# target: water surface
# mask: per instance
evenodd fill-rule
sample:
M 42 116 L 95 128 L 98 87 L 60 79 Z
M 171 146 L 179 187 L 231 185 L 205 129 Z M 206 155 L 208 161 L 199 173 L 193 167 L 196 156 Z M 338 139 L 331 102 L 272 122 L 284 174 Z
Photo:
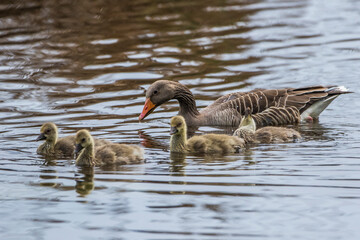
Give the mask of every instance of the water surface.
M 360 139 L 358 79 L 360 66 L 360 3 L 354 0 L 338 1 L 301 0 L 297 1 L 239 1 L 235 0 L 183 1 L 146 0 L 112 1 L 29 0 L 24 2 L 2 1 L 0 5 L 0 194 L 0 239 L 258 239 L 358 239 L 360 235 L 357 226 L 360 216 L 359 202 L 360 190 L 359 164 Z M 157 79 L 175 80 L 187 85 L 195 95 L 198 107 L 202 108 L 226 93 L 263 88 L 299 87 L 313 85 L 344 85 L 356 93 L 340 96 L 322 114 L 319 123 L 302 124 L 298 128 L 304 137 L 298 143 L 252 146 L 240 154 L 222 157 L 186 156 L 168 153 L 169 117 L 177 114 L 178 104 L 174 100 L 160 107 L 143 122 L 138 123 L 138 116 L 143 107 L 145 90 Z M 40 126 L 46 121 L 53 121 L 58 125 L 61 135 L 73 134 L 81 128 L 88 128 L 95 136 L 121 143 L 141 144 L 146 150 L 146 164 L 91 169 L 75 167 L 72 159 L 48 160 L 36 154 L 38 143 L 34 141 L 39 133 Z M 231 133 L 232 128 L 200 127 L 196 133 L 216 132 Z

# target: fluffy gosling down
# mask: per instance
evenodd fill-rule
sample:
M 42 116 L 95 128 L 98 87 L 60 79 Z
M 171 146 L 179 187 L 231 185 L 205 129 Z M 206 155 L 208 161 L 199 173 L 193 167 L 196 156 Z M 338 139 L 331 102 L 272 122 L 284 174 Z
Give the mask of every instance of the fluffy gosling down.
M 237 153 L 240 149 L 244 147 L 244 140 L 239 138 L 235 136 L 231 136 L 223 134 L 208 134 L 199 136 L 195 136 L 187 140 L 187 126 L 185 120 L 182 116 L 176 116 L 172 118 L 170 123 L 171 127 L 170 134 L 171 134 L 170 145 L 170 150 L 173 152 L 205 154 L 220 154 Z
M 76 165 L 81 166 L 101 166 L 117 164 L 132 164 L 144 162 L 143 149 L 138 146 L 122 144 L 110 143 L 97 147 L 94 146 L 94 140 L 89 131 L 84 129 L 77 132 L 75 139 L 76 148 L 74 152 L 78 155 L 76 159 Z
M 256 130 L 256 124 L 251 114 L 247 114 L 242 120 L 240 124 L 238 129 L 235 131 L 233 135 L 244 139 L 246 143 L 276 143 L 293 142 L 301 138 L 301 136 L 299 132 L 293 129 L 282 127 L 264 127 L 260 129 Z
M 72 157 L 74 153 L 75 149 L 75 135 L 71 135 L 63 138 L 58 138 L 58 130 L 57 125 L 51 122 L 48 122 L 43 124 L 40 130 L 40 134 L 36 140 L 37 141 L 44 140 L 46 141 L 37 148 L 37 153 L 47 156 L 55 156 Z M 95 143 L 95 147 L 100 146 L 112 143 L 109 141 L 104 139 L 100 139 L 94 138 Z
M 75 141 L 75 136 L 69 136 L 62 138 L 58 139 L 58 129 L 56 125 L 53 123 L 49 122 L 43 124 L 40 130 L 40 134 L 36 140 L 37 141 L 44 140 L 46 141 L 37 148 L 37 153 L 40 154 L 48 156 L 62 156 L 69 157 L 73 156 L 73 154 L 75 149 L 74 145 Z

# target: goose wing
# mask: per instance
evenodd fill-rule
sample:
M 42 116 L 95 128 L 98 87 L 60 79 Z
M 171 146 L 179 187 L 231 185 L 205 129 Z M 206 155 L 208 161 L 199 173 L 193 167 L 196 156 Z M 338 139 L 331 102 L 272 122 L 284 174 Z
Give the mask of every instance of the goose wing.
M 245 115 L 246 110 L 248 107 L 256 120 L 256 115 L 272 107 L 278 108 L 281 110 L 275 110 L 275 108 L 267 113 L 268 116 L 275 113 L 280 115 L 284 110 L 293 112 L 296 108 L 300 114 L 302 118 L 304 118 L 303 113 L 307 116 L 317 117 L 339 94 L 350 93 L 346 88 L 338 86 L 330 86 L 326 87 L 320 86 L 311 86 L 313 87 L 299 88 L 271 89 L 258 89 L 248 92 L 244 92 L 232 93 L 219 98 L 212 104 L 201 111 L 202 114 L 207 115 L 209 119 L 209 123 L 217 122 L 213 124 L 228 125 L 230 124 L 221 124 L 221 122 L 231 122 L 235 126 L 241 116 Z M 292 119 L 297 119 L 297 113 L 290 113 Z M 296 123 L 281 120 L 281 118 L 277 117 L 277 122 Z M 272 125 L 278 125 L 275 120 Z M 295 107 L 290 109 L 289 107 Z M 214 118 L 220 118 L 218 120 Z

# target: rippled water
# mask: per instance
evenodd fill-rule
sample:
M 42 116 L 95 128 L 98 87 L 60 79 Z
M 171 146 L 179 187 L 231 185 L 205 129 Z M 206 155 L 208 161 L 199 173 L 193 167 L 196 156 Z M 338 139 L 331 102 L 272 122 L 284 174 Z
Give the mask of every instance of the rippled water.
M 7 239 L 281 239 L 358 239 L 360 235 L 357 226 L 360 216 L 359 200 L 360 196 L 360 126 L 358 118 L 360 111 L 359 81 L 360 57 L 360 2 L 355 0 L 243 1 L 239 0 L 217 1 L 168 1 L 164 0 L 102 1 L 39 0 L 15 1 L 4 0 L 0 4 L 0 200 L 0 239 Z M 137 118 L 142 109 L 145 89 L 157 79 L 175 80 L 187 85 L 196 96 L 199 108 L 207 106 L 215 99 L 227 93 L 262 88 L 296 87 L 319 84 L 328 85 L 344 85 L 356 93 L 340 96 L 324 111 L 318 124 L 302 124 L 299 128 L 304 138 L 298 143 L 254 146 L 239 155 L 220 157 L 201 157 L 172 155 L 168 152 L 169 132 L 169 117 L 177 114 L 178 104 L 174 101 L 161 106 L 143 122 L 139 123 Z M 61 135 L 72 134 L 82 128 L 89 128 L 94 135 L 117 142 L 141 144 L 146 148 L 146 164 L 104 168 L 77 168 L 70 159 L 47 160 L 35 153 L 39 143 L 35 141 L 42 123 L 52 121 L 58 124 Z M 231 133 L 232 129 L 201 127 L 197 132 L 222 132 Z

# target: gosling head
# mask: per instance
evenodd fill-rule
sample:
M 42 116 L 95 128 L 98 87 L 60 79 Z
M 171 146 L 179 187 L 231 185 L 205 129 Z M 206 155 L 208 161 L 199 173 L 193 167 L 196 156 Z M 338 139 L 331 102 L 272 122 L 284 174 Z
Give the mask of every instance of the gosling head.
M 172 117 L 170 123 L 171 126 L 170 131 L 170 135 L 180 135 L 186 133 L 187 129 L 186 123 L 184 118 L 181 116 L 174 116 L 176 117 Z
M 255 121 L 252 116 L 250 112 L 250 111 L 249 107 L 246 111 L 245 116 L 243 117 L 239 126 L 239 128 L 246 129 L 250 130 L 254 132 L 256 131 L 256 125 Z
M 75 139 L 76 148 L 75 149 L 75 154 L 78 154 L 82 149 L 92 145 L 94 144 L 93 139 L 89 131 L 82 129 L 77 132 Z
M 243 129 L 247 129 L 254 132 L 256 131 L 256 124 L 254 120 L 251 115 L 249 115 L 247 116 L 242 118 L 239 128 Z
M 58 137 L 58 131 L 57 127 L 54 123 L 50 122 L 43 124 L 40 130 L 40 134 L 36 140 L 36 141 L 45 140 L 49 142 L 56 142 Z
M 233 135 L 244 139 L 245 143 L 250 143 L 255 141 L 254 135 L 255 135 L 256 128 L 256 124 L 250 113 L 250 109 L 247 109 L 245 116 L 242 119 L 238 129 L 235 131 Z

